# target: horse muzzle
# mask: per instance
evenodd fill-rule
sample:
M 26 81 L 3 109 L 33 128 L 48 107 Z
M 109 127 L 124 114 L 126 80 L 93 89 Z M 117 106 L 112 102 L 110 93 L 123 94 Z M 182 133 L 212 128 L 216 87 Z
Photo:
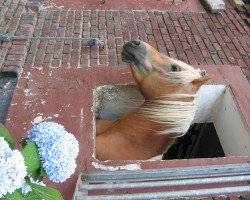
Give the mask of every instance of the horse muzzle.
M 123 45 L 123 47 L 121 55 L 122 57 L 122 61 L 130 63 L 138 64 L 143 63 L 145 58 L 146 50 L 143 44 L 145 44 L 142 41 L 138 40 L 133 40 L 129 42 L 128 42 Z

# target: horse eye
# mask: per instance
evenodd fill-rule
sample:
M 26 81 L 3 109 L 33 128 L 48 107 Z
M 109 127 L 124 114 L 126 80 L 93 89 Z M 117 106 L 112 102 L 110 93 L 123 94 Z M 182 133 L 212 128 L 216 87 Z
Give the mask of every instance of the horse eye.
M 174 72 L 175 72 L 179 71 L 179 67 L 176 65 L 171 65 L 171 71 Z

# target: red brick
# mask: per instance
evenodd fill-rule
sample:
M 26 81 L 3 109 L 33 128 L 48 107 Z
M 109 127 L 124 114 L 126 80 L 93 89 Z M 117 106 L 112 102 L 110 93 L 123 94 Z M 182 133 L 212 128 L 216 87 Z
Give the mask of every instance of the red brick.
M 100 65 L 108 65 L 108 56 L 106 55 L 100 55 L 99 59 Z
M 183 29 L 184 30 L 189 30 L 189 26 L 187 24 L 184 19 L 180 19 L 179 21 L 181 25 L 181 26 Z
M 163 15 L 164 21 L 167 26 L 170 25 L 172 25 L 172 20 L 170 20 L 170 17 L 168 12 L 164 12 Z
M 224 65 L 230 65 L 230 61 L 229 63 L 228 59 L 221 59 L 221 61 L 223 64 Z
M 241 55 L 247 55 L 245 51 L 242 47 L 240 43 L 239 44 L 238 40 L 233 40 L 233 43 Z
M 20 54 L 24 55 L 26 53 L 27 49 L 28 48 L 24 45 L 12 45 L 12 47 L 10 49 L 9 54 L 16 54 L 20 55 Z
M 14 45 L 23 45 L 27 46 L 28 45 L 26 40 L 13 40 L 12 43 Z
M 50 45 L 47 45 L 46 49 L 46 53 L 52 54 L 54 49 L 54 45 L 52 44 L 48 44 Z
M 230 63 L 235 64 L 236 64 L 236 62 L 232 54 L 230 49 L 226 48 L 223 48 L 223 50 Z
M 23 61 L 21 60 L 7 60 L 4 62 L 4 66 L 15 66 L 22 67 L 23 63 Z
M 244 56 L 242 57 L 245 62 L 250 69 L 250 60 L 249 56 Z
M 242 72 L 243 70 L 244 75 L 249 76 L 250 76 L 250 69 L 248 68 L 242 68 Z
M 194 45 L 195 43 L 194 39 L 192 35 L 189 31 L 185 31 L 186 38 L 188 42 L 190 45 Z
M 1 70 L 1 72 L 12 72 L 13 74 L 13 72 L 17 74 L 17 76 L 20 76 L 21 74 L 20 75 L 21 71 L 19 66 L 5 66 L 7 67 L 3 67 Z
M 91 59 L 94 58 L 92 59 L 97 59 L 99 55 L 99 48 L 96 46 L 94 46 L 90 48 L 90 53 L 91 51 L 90 55 Z
M 239 22 L 234 22 L 234 23 L 236 27 L 239 32 L 244 34 L 246 32 L 245 29 L 241 26 Z
M 72 49 L 79 49 L 81 45 L 81 41 L 79 40 L 72 40 Z M 60 49 L 62 47 L 60 43 Z
M 202 51 L 202 49 L 206 49 L 206 48 L 205 44 L 201 41 L 202 42 L 198 42 L 198 46 Z
M 206 28 L 205 31 L 207 34 L 212 34 L 213 32 L 208 28 Z
M 212 58 L 205 58 L 206 63 L 209 65 L 214 65 L 215 64 Z
M 207 58 L 205 57 L 210 57 L 209 52 L 207 50 L 203 50 L 201 51 L 203 56 L 203 57 Z
M 63 48 L 63 53 L 65 54 L 69 54 L 71 51 L 71 45 L 64 45 Z
M 33 53 L 29 53 L 27 57 L 26 56 L 25 66 L 23 67 L 32 67 L 34 63 L 35 54 Z
M 197 63 L 193 53 L 191 50 L 186 50 L 185 52 L 187 56 L 188 60 L 188 63 L 192 65 L 197 65 Z
M 165 54 L 166 52 L 166 47 L 163 45 L 158 45 L 157 48 L 158 46 L 158 51 L 161 53 Z
M 214 60 L 215 64 L 218 65 L 222 64 L 221 60 L 220 59 L 216 54 L 213 54 L 211 55 L 213 60 Z
M 59 67 L 60 65 L 60 59 L 52 59 L 52 61 L 51 65 L 54 67 Z
M 44 64 L 45 63 L 51 63 L 51 62 L 53 55 L 54 54 L 46 54 L 43 61 L 43 66 Z M 53 65 L 52 64 L 52 66 L 53 66 Z
M 169 57 L 176 59 L 177 57 L 176 53 L 173 51 L 169 51 Z
M 216 27 L 214 22 L 210 19 L 208 19 L 206 20 L 208 25 L 212 32 L 217 32 L 218 31 L 217 27 Z
M 231 42 L 231 39 L 226 35 L 222 35 L 223 41 L 227 43 Z
M 174 47 L 171 41 L 167 41 L 169 42 L 165 42 L 166 47 L 168 51 L 173 51 L 174 49 Z
M 193 47 L 192 49 L 195 57 L 198 64 L 204 63 L 204 59 L 201 54 L 199 50 L 197 48 Z
M 41 67 L 43 62 L 44 55 L 44 51 L 43 51 L 39 49 L 36 54 L 35 60 L 34 63 L 34 67 Z
M 223 51 L 219 51 L 217 52 L 219 57 L 222 59 L 226 59 L 227 58 L 224 52 Z
M 61 65 L 64 67 L 69 67 L 70 58 L 70 54 L 63 54 L 62 57 Z
M 74 67 L 75 68 L 79 66 L 79 62 L 80 58 L 79 52 L 77 50 L 73 50 L 71 53 L 71 57 L 70 62 L 71 67 Z
M 235 59 L 238 59 L 243 57 L 239 54 L 239 52 L 235 50 L 234 50 L 231 51 Z
M 98 59 L 91 59 L 90 62 L 90 66 L 93 67 L 98 66 Z
M 237 63 L 238 66 L 243 67 L 247 67 L 247 66 L 243 59 L 241 57 L 240 59 L 236 59 Z
M 226 31 L 228 37 L 233 38 L 234 38 L 234 35 L 232 31 L 229 27 L 225 27 L 225 31 Z
M 115 48 L 115 35 L 113 34 L 108 34 L 108 39 L 107 43 L 109 48 L 111 49 Z
M 9 54 L 6 59 L 6 60 L 11 61 L 22 61 L 24 58 L 24 56 L 22 55 L 13 54 Z
M 221 50 L 221 46 L 217 43 L 213 43 L 213 45 L 216 51 L 217 51 Z
M 181 43 L 184 50 L 190 49 L 190 45 L 189 45 L 185 42 L 183 42 Z
M 250 26 L 250 18 L 246 18 L 245 20 L 248 25 Z
M 211 40 L 205 39 L 204 38 L 204 42 L 207 48 L 210 53 L 215 53 L 215 50 L 211 42 L 209 41 Z

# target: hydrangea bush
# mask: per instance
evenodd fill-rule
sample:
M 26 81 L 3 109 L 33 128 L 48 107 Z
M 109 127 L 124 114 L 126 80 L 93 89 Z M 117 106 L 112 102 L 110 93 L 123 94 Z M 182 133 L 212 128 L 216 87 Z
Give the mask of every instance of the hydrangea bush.
M 36 125 L 28 132 L 28 137 L 20 142 L 23 148 L 22 152 L 14 149 L 14 143 L 12 138 L 7 129 L 0 123 L 0 199 L 48 199 L 55 200 L 63 199 L 59 191 L 45 186 L 42 181 L 47 176 L 52 181 L 58 183 L 64 182 L 67 179 L 75 172 L 76 164 L 76 160 L 79 150 L 79 144 L 73 134 L 67 132 L 63 126 L 54 122 L 43 122 Z
M 0 189 L 0 198 L 1 198 L 8 193 L 13 193 L 16 189 L 20 188 L 25 181 L 25 176 L 27 175 L 26 168 L 24 161 L 24 159 L 20 151 L 10 149 L 9 145 L 8 144 L 4 139 L 4 137 L 0 137 Z

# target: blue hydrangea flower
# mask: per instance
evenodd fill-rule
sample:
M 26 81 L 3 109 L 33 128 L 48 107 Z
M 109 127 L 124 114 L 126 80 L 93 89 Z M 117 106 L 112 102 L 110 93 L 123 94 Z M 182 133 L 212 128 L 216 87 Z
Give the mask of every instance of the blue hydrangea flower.
M 9 148 L 8 144 L 4 139 L 3 137 L 0 137 L 0 198 L 1 198 L 8 193 L 11 193 L 20 188 L 25 181 L 24 178 L 27 174 L 24 159 L 21 153 L 17 150 L 13 150 Z
M 28 139 L 35 142 L 38 147 L 40 157 L 42 166 L 45 170 L 47 175 L 48 175 L 49 179 L 55 182 L 63 182 L 73 174 L 75 170 L 76 166 L 76 158 L 78 154 L 79 150 L 79 145 L 76 139 L 73 134 L 68 133 L 63 126 L 54 122 L 43 122 L 34 126 L 28 133 Z

